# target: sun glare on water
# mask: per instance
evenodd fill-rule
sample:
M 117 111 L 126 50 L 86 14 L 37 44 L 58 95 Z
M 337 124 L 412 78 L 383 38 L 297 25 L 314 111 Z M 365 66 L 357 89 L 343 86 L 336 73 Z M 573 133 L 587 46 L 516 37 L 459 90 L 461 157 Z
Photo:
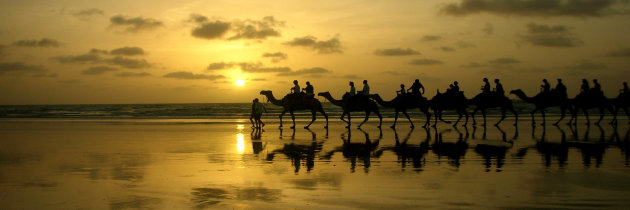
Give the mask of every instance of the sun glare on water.
M 240 79 L 238 80 L 237 81 L 236 79 L 235 84 L 240 87 L 244 86 L 245 82 L 244 80 Z

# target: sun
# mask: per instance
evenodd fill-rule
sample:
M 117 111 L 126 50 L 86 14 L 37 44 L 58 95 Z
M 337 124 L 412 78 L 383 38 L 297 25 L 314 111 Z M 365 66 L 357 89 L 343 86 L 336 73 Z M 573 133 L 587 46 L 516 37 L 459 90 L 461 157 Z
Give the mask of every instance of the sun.
M 235 81 L 235 84 L 240 87 L 244 86 L 245 85 L 245 81 L 241 79 L 239 79 Z

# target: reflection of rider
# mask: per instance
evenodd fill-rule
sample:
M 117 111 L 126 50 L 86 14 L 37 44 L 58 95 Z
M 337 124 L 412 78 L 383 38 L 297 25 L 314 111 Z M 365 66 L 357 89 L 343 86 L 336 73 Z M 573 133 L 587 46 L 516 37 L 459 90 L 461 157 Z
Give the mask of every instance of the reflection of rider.
M 548 93 L 550 90 L 550 85 L 546 79 L 543 79 L 543 85 L 541 85 L 541 92 L 546 93 Z
M 303 89 L 307 96 L 312 97 L 314 96 L 314 89 L 312 85 L 311 85 L 309 81 L 307 81 L 306 84 L 307 85 L 306 88 Z
M 560 96 L 564 98 L 568 97 L 567 96 L 567 90 L 563 83 L 562 84 L 562 79 L 558 78 L 557 80 L 558 82 L 554 90 Z
M 582 92 L 588 92 L 590 89 L 588 82 L 585 78 L 584 80 L 583 78 L 582 83 L 580 90 Z
M 416 95 L 420 95 L 424 94 L 425 90 L 423 86 L 419 81 L 419 79 L 416 79 L 412 85 L 408 90 L 411 90 L 411 93 Z M 422 92 L 420 92 L 420 89 L 422 89 Z
M 495 92 L 500 95 L 504 95 L 504 90 L 501 83 L 500 84 L 499 79 L 495 79 L 494 81 L 496 85 Z
M 490 93 L 491 91 L 490 85 L 487 78 L 483 78 L 484 85 L 483 85 L 481 89 L 482 91 L 482 93 Z

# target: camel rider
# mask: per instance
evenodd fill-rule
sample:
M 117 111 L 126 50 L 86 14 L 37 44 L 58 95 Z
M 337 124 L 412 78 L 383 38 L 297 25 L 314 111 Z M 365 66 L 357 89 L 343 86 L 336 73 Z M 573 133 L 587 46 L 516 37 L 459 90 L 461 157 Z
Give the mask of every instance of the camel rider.
M 594 87 L 590 90 L 592 90 L 592 93 L 598 94 L 602 94 L 601 86 L 598 82 L 597 79 L 593 79 Z
M 314 89 L 312 85 L 311 85 L 309 81 L 307 81 L 306 84 L 307 85 L 306 88 L 303 89 L 306 94 L 306 96 L 310 97 L 314 97 Z
M 541 85 L 541 92 L 546 93 L 548 93 L 550 90 L 550 85 L 546 79 L 541 80 L 543 81 L 543 85 Z
M 406 91 L 411 90 L 411 93 L 415 95 L 423 95 L 425 91 L 425 89 L 421 83 L 420 84 L 419 79 L 415 79 L 414 84 L 413 82 L 412 86 Z M 420 92 L 420 89 L 422 89 L 422 92 Z
M 585 78 L 584 80 L 583 78 L 582 83 L 580 90 L 582 92 L 588 92 L 590 89 L 588 82 Z
M 401 89 L 399 91 L 395 91 L 397 92 L 397 95 L 402 95 L 406 94 L 406 90 L 404 84 L 402 84 L 400 85 Z
M 558 82 L 554 90 L 555 90 L 556 93 L 563 98 L 566 98 L 567 96 L 567 91 L 566 86 L 562 83 L 562 79 L 558 78 L 557 80 Z
M 496 93 L 498 94 L 496 95 L 504 96 L 504 90 L 501 83 L 500 84 L 499 79 L 495 79 L 494 81 L 496 85 L 495 92 Z
M 459 93 L 459 89 L 458 82 L 456 81 L 454 81 L 452 91 L 456 93 Z
M 296 94 L 300 93 L 301 90 L 297 80 L 294 80 L 293 82 L 294 86 L 295 87 L 291 88 L 291 93 Z
M 349 82 L 350 87 L 350 91 L 348 92 L 349 96 L 352 96 L 356 95 L 356 90 L 354 86 L 354 82 L 350 81 L 352 82 Z
M 630 91 L 629 86 L 628 88 L 627 82 L 623 82 L 623 87 L 624 88 L 620 89 L 620 93 L 625 94 L 625 93 L 629 93 Z
M 364 85 L 362 90 L 357 92 L 362 95 L 367 95 L 365 96 L 369 95 L 370 88 L 368 84 L 368 82 L 369 81 L 365 80 L 363 81 L 363 85 Z
M 491 90 L 490 85 L 487 78 L 483 78 L 484 85 L 483 85 L 481 89 L 482 91 L 482 93 L 488 93 L 492 92 L 489 90 Z

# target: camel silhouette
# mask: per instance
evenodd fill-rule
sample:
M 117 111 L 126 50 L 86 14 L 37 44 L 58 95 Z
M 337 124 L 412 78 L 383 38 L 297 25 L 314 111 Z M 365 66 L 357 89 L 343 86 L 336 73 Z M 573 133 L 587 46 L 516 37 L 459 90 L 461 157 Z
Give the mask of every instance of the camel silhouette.
M 620 109 L 624 109 L 623 110 L 626 114 L 626 116 L 630 119 L 630 112 L 629 114 L 628 109 L 630 106 L 630 92 L 624 92 L 626 93 L 621 93 L 616 97 L 618 98 L 613 99 L 614 110 L 613 119 L 611 123 L 616 123 L 617 121 L 617 115 Z M 630 121 L 628 122 L 630 125 Z
M 350 113 L 354 111 L 365 111 L 365 120 L 358 125 L 359 128 L 368 121 L 371 112 L 374 112 L 379 118 L 379 123 L 378 128 L 380 128 L 382 124 L 382 117 L 379 111 L 377 104 L 373 101 L 366 97 L 361 97 L 351 98 L 348 93 L 344 94 L 341 100 L 335 100 L 329 92 L 320 92 L 317 96 L 322 96 L 328 100 L 334 105 L 342 107 L 343 111 L 341 116 L 341 120 L 347 123 L 346 128 L 349 128 L 351 124 L 351 117 Z M 346 121 L 343 117 L 348 114 L 348 120 Z M 351 101 L 355 99 L 357 101 Z
M 395 109 L 395 119 L 393 124 L 390 128 L 395 128 L 398 119 L 399 111 L 403 113 L 409 121 L 411 125 L 411 129 L 415 127 L 406 110 L 409 109 L 417 108 L 421 111 L 426 114 L 426 121 L 423 127 L 428 127 L 430 119 L 430 114 L 428 110 L 429 106 L 428 101 L 424 96 L 413 94 L 405 94 L 397 95 L 393 100 L 389 101 L 385 101 L 377 94 L 371 95 L 374 100 L 375 99 L 378 104 L 385 107 L 391 107 Z
M 601 92 L 586 91 L 579 94 L 573 99 L 570 100 L 573 107 L 573 113 L 571 118 L 570 123 L 577 124 L 577 110 L 580 109 L 582 110 L 584 114 L 588 124 L 590 124 L 590 121 L 588 113 L 588 109 L 593 108 L 598 108 L 599 112 L 600 112 L 600 116 L 599 120 L 594 125 L 598 125 L 604 117 L 604 110 L 606 109 L 614 115 L 617 113 L 613 109 L 612 102 L 605 97 Z
M 535 106 L 534 110 L 531 113 L 532 120 L 532 124 L 536 124 L 535 123 L 534 115 L 536 111 L 540 111 L 543 119 L 542 125 L 545 125 L 545 109 L 549 107 L 559 106 L 561 110 L 561 117 L 553 124 L 556 125 L 564 119 L 566 110 L 572 110 L 571 103 L 567 97 L 560 97 L 559 95 L 552 93 L 540 93 L 533 97 L 529 97 L 520 89 L 510 91 L 510 93 L 515 95 L 525 102 L 528 103 L 534 104 Z
M 283 107 L 283 112 L 279 115 L 280 121 L 279 127 L 282 127 L 282 118 L 284 114 L 288 111 L 290 114 L 294 125 L 290 128 L 295 128 L 295 120 L 294 111 L 301 110 L 310 110 L 312 114 L 312 121 L 306 126 L 303 128 L 308 128 L 316 119 L 316 113 L 317 111 L 321 112 L 324 116 L 326 120 L 326 124 L 323 128 L 328 128 L 328 117 L 323 109 L 322 105 L 320 101 L 314 98 L 302 96 L 294 96 L 288 95 L 280 100 L 276 99 L 273 94 L 271 90 L 263 90 L 259 93 L 267 97 L 267 98 L 272 104 Z
M 456 122 L 455 122 L 453 126 L 457 125 L 461 119 L 463 114 L 465 117 L 465 122 L 462 126 L 466 126 L 468 121 L 468 114 L 466 111 L 468 101 L 464 95 L 461 91 L 457 92 L 453 92 L 441 93 L 438 90 L 437 93 L 430 101 L 429 99 L 429 104 L 430 108 L 434 110 L 435 122 L 433 126 L 437 126 L 438 119 L 443 122 L 447 123 L 451 123 L 450 121 L 446 121 L 442 119 L 442 111 L 447 110 L 455 110 L 458 114 L 458 118 Z
M 485 93 L 481 93 L 476 96 L 468 101 L 468 103 L 476 106 L 472 113 L 473 125 L 476 125 L 475 113 L 480 110 L 482 114 L 483 118 L 483 122 L 482 126 L 486 124 L 486 116 L 485 109 L 499 107 L 501 110 L 502 115 L 499 121 L 494 125 L 498 125 L 506 118 L 506 110 L 510 110 L 514 114 L 515 120 L 514 124 L 516 127 L 518 120 L 518 115 L 513 107 L 512 101 L 503 94 L 489 93 L 491 94 Z

